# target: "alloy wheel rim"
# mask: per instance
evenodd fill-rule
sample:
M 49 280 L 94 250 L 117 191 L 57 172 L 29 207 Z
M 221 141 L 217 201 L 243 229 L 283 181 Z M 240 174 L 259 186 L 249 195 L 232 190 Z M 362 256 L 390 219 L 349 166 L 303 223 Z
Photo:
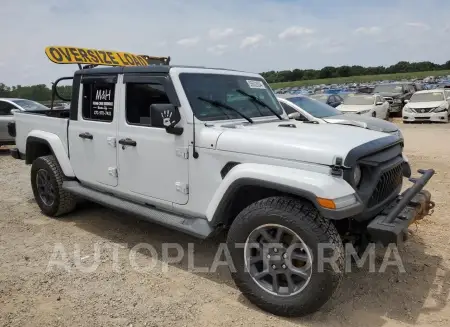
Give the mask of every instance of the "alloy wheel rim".
M 49 206 L 53 205 L 53 204 L 55 200 L 55 190 L 51 181 L 50 175 L 46 170 L 42 169 L 41 169 L 37 171 L 36 176 L 36 185 L 38 194 L 41 200 L 45 205 Z
M 257 285 L 268 293 L 278 296 L 292 296 L 298 294 L 303 291 L 311 279 L 313 258 L 310 249 L 299 235 L 287 227 L 277 224 L 265 224 L 253 230 L 248 237 L 244 246 L 245 266 L 246 270 Z

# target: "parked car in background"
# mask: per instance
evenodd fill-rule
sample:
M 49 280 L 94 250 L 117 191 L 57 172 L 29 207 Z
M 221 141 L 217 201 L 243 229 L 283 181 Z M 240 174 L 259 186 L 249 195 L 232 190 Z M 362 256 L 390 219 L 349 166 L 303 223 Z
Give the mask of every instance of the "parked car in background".
M 383 97 L 379 95 L 361 94 L 352 94 L 347 96 L 343 103 L 336 108 L 343 113 L 351 113 L 360 115 L 364 115 L 387 120 L 389 116 L 389 109 L 390 105 Z
M 378 94 L 382 96 L 385 100 L 389 102 L 390 106 L 390 113 L 396 115 L 401 114 L 402 109 L 405 104 L 405 100 L 409 100 L 416 91 L 415 83 L 407 82 L 399 82 L 395 83 L 384 83 L 376 85 L 373 91 L 374 94 Z
M 339 106 L 343 101 L 343 98 L 336 94 L 313 94 L 315 95 L 311 95 L 311 98 L 327 104 L 330 106 L 335 107 Z
M 449 113 L 450 89 L 434 89 L 432 90 L 427 90 L 419 91 L 412 95 L 411 100 L 406 100 L 407 102 L 403 108 L 403 122 L 406 123 L 419 121 L 420 122 L 428 121 L 435 122 L 449 122 Z
M 10 145 L 15 143 L 14 138 L 8 134 L 8 123 L 13 120 L 13 114 L 14 110 L 21 111 L 49 110 L 49 108 L 41 104 L 31 100 L 14 98 L 0 98 L 0 146 L 6 145 Z
M 379 119 L 356 114 L 352 113 L 344 114 L 339 110 L 331 107 L 310 97 L 304 96 L 278 96 L 277 98 L 290 118 L 306 122 L 329 123 L 355 126 L 383 132 L 400 136 L 402 138 L 404 138 L 397 126 L 393 123 Z

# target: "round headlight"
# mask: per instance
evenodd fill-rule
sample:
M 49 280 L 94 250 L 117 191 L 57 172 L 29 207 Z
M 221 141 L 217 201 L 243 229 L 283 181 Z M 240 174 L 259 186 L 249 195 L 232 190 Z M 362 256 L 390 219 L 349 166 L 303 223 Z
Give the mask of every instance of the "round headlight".
M 361 180 L 362 174 L 361 169 L 359 165 L 356 165 L 353 170 L 353 180 L 355 184 L 355 186 L 358 186 Z

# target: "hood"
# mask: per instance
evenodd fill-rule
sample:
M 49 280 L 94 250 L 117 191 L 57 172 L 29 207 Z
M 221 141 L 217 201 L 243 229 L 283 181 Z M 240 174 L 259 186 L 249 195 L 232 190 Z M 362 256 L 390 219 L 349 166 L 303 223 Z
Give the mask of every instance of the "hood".
M 407 107 L 414 109 L 423 108 L 435 108 L 447 103 L 448 102 L 443 100 L 441 101 L 422 102 L 409 102 L 407 105 Z
M 403 94 L 401 93 L 384 92 L 383 92 L 379 92 L 381 93 L 376 93 L 382 96 L 383 97 L 392 97 L 394 98 L 403 96 Z
M 322 119 L 328 123 L 335 124 L 344 124 L 354 122 L 364 128 L 372 130 L 379 131 L 387 133 L 391 133 L 397 131 L 398 127 L 393 123 L 384 120 L 363 115 L 353 114 L 349 113 L 342 117 L 342 115 L 328 118 L 324 118 Z
M 374 105 L 348 105 L 342 104 L 335 108 L 343 112 L 358 112 L 364 110 L 370 110 L 374 108 Z
M 333 165 L 335 156 L 340 156 L 345 159 L 350 150 L 363 144 L 385 137 L 387 134 L 362 128 L 350 128 L 346 126 L 334 124 L 307 124 L 291 120 L 249 125 L 244 126 L 239 125 L 234 128 L 219 128 L 223 131 L 218 138 L 216 146 L 217 150 L 242 153 L 264 157 L 269 157 L 297 161 L 309 162 L 326 165 Z M 291 126 L 296 127 L 281 127 L 280 125 Z

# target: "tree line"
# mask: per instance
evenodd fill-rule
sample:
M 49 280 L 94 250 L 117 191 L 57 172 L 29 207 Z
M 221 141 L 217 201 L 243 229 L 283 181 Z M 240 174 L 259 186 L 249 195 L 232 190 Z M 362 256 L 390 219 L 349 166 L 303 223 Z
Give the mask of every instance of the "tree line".
M 341 66 L 339 67 L 327 66 L 319 70 L 309 69 L 303 70 L 299 69 L 278 71 L 263 72 L 261 75 L 266 79 L 268 83 L 289 82 L 304 80 L 326 79 L 331 78 L 346 77 L 370 75 L 392 74 L 401 73 L 409 73 L 429 71 L 450 70 L 450 60 L 441 65 L 427 61 L 421 62 L 413 62 L 401 61 L 394 65 L 386 67 L 382 66 L 372 67 L 365 67 L 356 65 L 350 66 Z
M 387 67 L 382 66 L 372 67 L 365 67 L 356 65 L 352 66 L 343 66 L 337 67 L 327 66 L 319 70 L 309 69 L 303 70 L 299 69 L 279 71 L 270 71 L 261 73 L 268 83 L 289 82 L 304 80 L 323 79 L 343 77 L 403 73 L 410 73 L 427 71 L 450 70 L 450 60 L 443 64 L 436 64 L 428 61 L 420 62 L 413 62 L 401 61 L 394 65 Z M 0 82 L 0 97 L 17 98 L 22 98 L 34 100 L 40 102 L 49 102 L 51 99 L 51 89 L 44 84 L 24 86 L 20 85 L 14 86 L 8 86 Z M 65 85 L 58 87 L 58 92 L 66 97 L 71 94 L 71 86 Z
M 14 86 L 8 86 L 3 83 L 0 83 L 0 98 L 4 97 L 7 98 L 21 98 L 33 100 L 39 102 L 48 103 L 51 99 L 52 90 L 44 84 L 41 84 L 25 86 L 20 85 Z M 58 93 L 65 97 L 70 98 L 71 90 L 71 86 L 67 85 L 62 86 L 58 86 Z M 56 102 L 60 102 L 59 98 L 55 98 Z

